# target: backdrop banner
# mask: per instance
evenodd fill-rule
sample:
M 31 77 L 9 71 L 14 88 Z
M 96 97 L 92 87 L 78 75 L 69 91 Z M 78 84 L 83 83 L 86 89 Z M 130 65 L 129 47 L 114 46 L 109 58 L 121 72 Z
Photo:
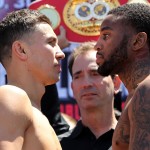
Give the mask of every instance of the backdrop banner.
M 6 14 L 12 11 L 17 10 L 28 7 L 32 1 L 33 0 L 0 0 L 0 20 L 2 20 L 2 18 L 6 16 Z

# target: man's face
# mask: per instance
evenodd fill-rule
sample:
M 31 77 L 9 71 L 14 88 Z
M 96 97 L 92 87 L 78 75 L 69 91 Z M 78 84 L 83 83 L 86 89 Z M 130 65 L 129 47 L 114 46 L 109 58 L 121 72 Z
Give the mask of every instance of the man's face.
M 71 84 L 73 91 L 74 97 L 79 105 L 80 111 L 87 110 L 94 110 L 104 108 L 104 107 L 112 106 L 113 97 L 114 91 L 114 86 L 112 80 L 110 76 L 106 77 L 102 77 L 102 76 L 98 74 L 97 69 L 98 69 L 98 65 L 96 63 L 96 51 L 94 50 L 90 50 L 92 51 L 89 51 L 85 54 L 81 54 L 75 59 L 72 70 L 73 74 L 73 79 Z
M 123 68 L 123 66 L 128 57 L 127 50 L 128 46 L 129 38 L 125 32 L 127 32 L 123 30 L 122 25 L 120 22 L 115 20 L 112 15 L 108 15 L 101 25 L 100 35 L 96 45 L 95 46 L 96 51 L 97 49 L 96 61 L 99 66 L 98 70 L 99 74 L 104 75 L 102 76 L 107 76 L 111 74 L 119 74 L 119 73 Z
M 44 85 L 48 85 L 56 83 L 59 79 L 61 70 L 60 61 L 60 60 L 64 58 L 64 54 L 60 49 L 57 43 L 58 43 L 57 38 L 50 25 L 45 23 L 41 23 L 37 25 L 36 24 L 36 28 L 35 32 L 31 33 L 29 39 L 30 37 L 29 41 L 27 38 L 26 46 L 25 50 L 28 56 L 27 64 L 28 68 L 28 70 L 32 75 L 33 77 Z

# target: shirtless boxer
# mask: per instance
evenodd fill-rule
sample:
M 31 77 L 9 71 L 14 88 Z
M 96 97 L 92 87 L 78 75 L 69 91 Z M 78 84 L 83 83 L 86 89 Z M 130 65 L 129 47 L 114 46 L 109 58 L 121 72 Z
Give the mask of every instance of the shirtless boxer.
M 64 53 L 60 49 L 58 45 L 58 41 L 56 36 L 51 27 L 51 24 L 49 20 L 45 15 L 41 14 L 37 11 L 24 9 L 22 10 L 16 11 L 9 14 L 0 23 L 0 61 L 6 70 L 8 79 L 8 85 L 0 86 L 0 150 L 61 150 L 61 147 L 55 133 L 49 124 L 47 119 L 40 111 L 40 103 L 41 98 L 45 91 L 45 86 L 50 85 L 55 83 L 59 80 L 60 76 L 61 69 L 60 64 L 60 60 L 64 58 Z
M 95 47 L 97 51 L 97 59 L 96 61 L 99 66 L 98 72 L 102 75 L 106 76 L 110 74 L 119 74 L 120 78 L 124 83 L 128 90 L 130 95 L 129 96 L 124 110 L 120 118 L 117 126 L 114 133 L 113 140 L 113 150 L 149 150 L 150 148 L 150 91 L 150 28 L 150 6 L 141 3 L 133 3 L 131 4 L 126 4 L 113 9 L 109 12 L 107 16 L 103 21 L 101 25 L 99 38 Z

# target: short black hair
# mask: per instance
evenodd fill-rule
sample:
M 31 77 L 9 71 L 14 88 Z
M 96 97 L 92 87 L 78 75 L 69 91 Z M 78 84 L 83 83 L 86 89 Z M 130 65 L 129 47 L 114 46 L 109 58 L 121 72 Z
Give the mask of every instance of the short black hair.
M 150 6 L 148 4 L 140 3 L 131 3 L 129 4 L 125 4 L 120 6 L 113 9 L 108 12 L 108 15 L 112 14 L 112 15 L 117 17 L 121 17 L 122 23 L 127 26 L 129 26 L 133 28 L 135 32 L 144 32 L 146 33 L 148 38 L 148 43 L 150 47 Z

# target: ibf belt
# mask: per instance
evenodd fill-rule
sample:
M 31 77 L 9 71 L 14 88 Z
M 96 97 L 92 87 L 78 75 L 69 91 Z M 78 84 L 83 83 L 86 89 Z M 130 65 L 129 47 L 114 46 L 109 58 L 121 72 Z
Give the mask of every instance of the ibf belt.
M 99 35 L 99 29 L 102 21 L 106 16 L 109 10 L 120 5 L 118 1 L 119 0 L 69 0 L 66 4 L 63 11 L 63 18 L 66 25 L 73 31 L 81 35 L 90 36 L 95 36 Z

